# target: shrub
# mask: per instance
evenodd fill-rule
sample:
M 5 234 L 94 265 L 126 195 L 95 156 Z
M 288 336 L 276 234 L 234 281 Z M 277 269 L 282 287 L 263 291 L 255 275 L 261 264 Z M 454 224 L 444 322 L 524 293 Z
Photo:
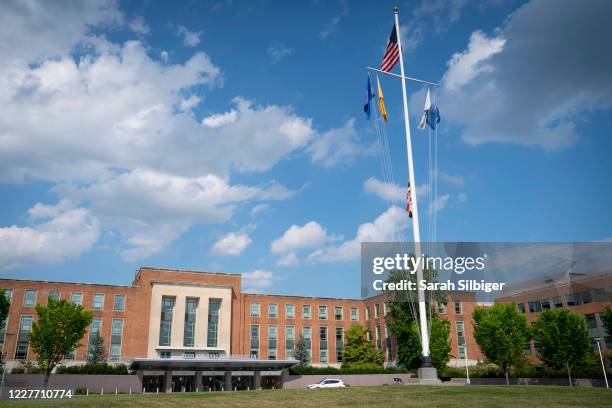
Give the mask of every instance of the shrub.
M 87 388 L 85 387 L 77 387 L 75 390 L 74 394 L 77 395 L 87 395 Z
M 93 364 L 89 363 L 84 365 L 66 366 L 62 366 L 57 369 L 57 374 L 69 374 L 102 375 L 125 375 L 129 374 L 129 372 L 126 365 L 122 364 L 114 366 L 110 365 L 106 363 L 99 363 Z
M 290 375 L 330 375 L 353 374 L 386 374 L 407 373 L 411 371 L 398 367 L 392 367 L 382 368 L 376 365 L 362 365 L 358 367 L 345 368 L 323 367 L 316 367 L 296 365 L 288 369 Z

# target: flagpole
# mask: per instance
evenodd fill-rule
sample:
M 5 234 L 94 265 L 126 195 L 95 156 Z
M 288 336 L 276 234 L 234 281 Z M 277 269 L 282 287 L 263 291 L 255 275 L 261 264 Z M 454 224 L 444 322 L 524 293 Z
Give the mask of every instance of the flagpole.
M 400 72 L 401 76 L 403 103 L 404 119 L 406 143 L 408 160 L 408 166 L 410 186 L 410 193 L 412 205 L 413 236 L 414 240 L 415 256 L 421 256 L 421 244 L 417 200 L 416 194 L 417 186 L 415 180 L 409 121 L 409 117 L 406 86 L 406 79 L 404 73 L 404 68 L 400 33 L 399 31 L 398 6 L 394 6 L 394 13 L 396 32 L 399 51 Z M 416 272 L 417 278 L 419 313 L 421 341 L 423 362 L 421 367 L 431 368 L 430 348 L 425 299 L 425 295 L 419 284 L 423 279 L 423 272 L 422 263 L 418 263 Z M 435 374 L 433 378 L 438 378 Z

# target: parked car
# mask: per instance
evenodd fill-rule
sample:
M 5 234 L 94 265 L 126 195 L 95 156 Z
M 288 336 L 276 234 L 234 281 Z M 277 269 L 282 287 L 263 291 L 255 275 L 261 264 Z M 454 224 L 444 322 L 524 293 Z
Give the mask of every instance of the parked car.
M 341 380 L 337 379 L 324 379 L 318 383 L 306 385 L 308 389 L 323 388 L 339 388 L 348 386 Z

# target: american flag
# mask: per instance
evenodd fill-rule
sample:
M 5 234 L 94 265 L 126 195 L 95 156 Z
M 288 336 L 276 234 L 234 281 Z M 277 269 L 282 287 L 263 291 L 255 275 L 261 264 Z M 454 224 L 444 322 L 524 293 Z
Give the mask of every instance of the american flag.
M 395 24 L 394 25 L 386 49 L 386 51 L 381 64 L 381 71 L 389 72 L 395 66 L 399 59 L 399 50 L 397 38 L 397 32 Z
M 412 218 L 412 207 L 411 190 L 410 183 L 408 183 L 407 200 L 406 212 L 408 212 L 409 216 L 409 218 Z

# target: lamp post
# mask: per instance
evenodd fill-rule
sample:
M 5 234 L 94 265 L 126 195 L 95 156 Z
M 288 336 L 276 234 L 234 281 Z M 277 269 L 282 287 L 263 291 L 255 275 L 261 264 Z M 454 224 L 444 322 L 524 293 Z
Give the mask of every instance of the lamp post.
M 608 380 L 607 377 L 604 363 L 603 359 L 602 354 L 600 343 L 601 338 L 599 337 L 594 338 L 594 339 L 597 345 L 600 359 L 604 376 L 606 387 L 607 388 L 609 388 Z

